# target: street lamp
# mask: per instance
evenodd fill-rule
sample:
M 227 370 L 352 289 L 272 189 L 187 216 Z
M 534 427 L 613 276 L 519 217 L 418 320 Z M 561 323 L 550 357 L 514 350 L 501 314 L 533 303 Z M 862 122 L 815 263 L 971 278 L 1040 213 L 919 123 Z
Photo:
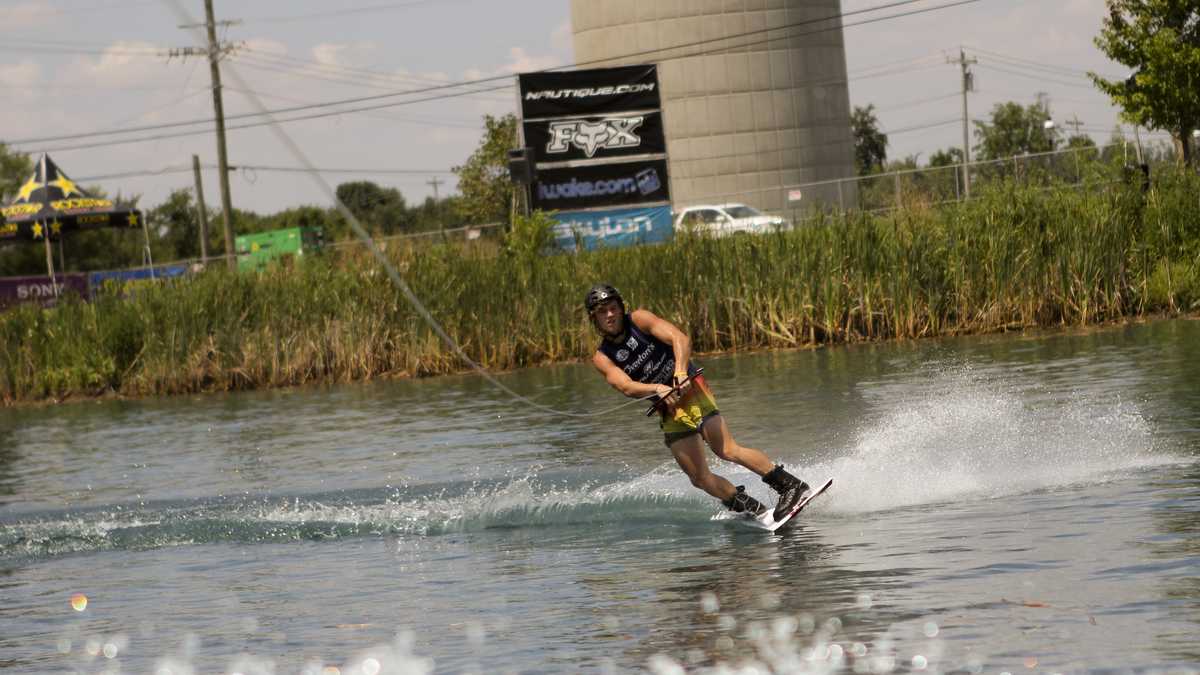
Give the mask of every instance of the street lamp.
M 1048 119 L 1043 122 L 1043 128 L 1048 141 L 1050 145 L 1050 149 L 1054 150 L 1054 140 L 1056 132 L 1056 125 L 1054 121 L 1050 119 Z

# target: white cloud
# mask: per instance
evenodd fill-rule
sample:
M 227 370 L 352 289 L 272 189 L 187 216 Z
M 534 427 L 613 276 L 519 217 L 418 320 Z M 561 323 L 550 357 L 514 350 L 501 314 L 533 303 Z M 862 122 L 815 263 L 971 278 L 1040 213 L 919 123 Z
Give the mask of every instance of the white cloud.
M 257 53 L 281 56 L 288 54 L 287 46 L 278 41 L 272 39 L 260 37 L 256 37 L 245 41 L 246 51 L 250 53 Z
M 536 56 L 528 54 L 523 47 L 510 47 L 508 62 L 494 69 L 470 68 L 464 71 L 464 79 L 471 80 L 481 79 L 503 75 L 535 71 L 563 65 L 561 58 L 551 55 Z
M 83 81 L 91 84 L 113 86 L 128 86 L 143 85 L 148 82 L 163 79 L 168 73 L 164 70 L 165 58 L 156 55 L 157 46 L 145 42 L 119 41 L 106 48 L 98 58 L 90 57 L 77 58 L 64 69 L 56 79 L 69 83 Z
M 555 50 L 570 54 L 573 50 L 573 33 L 571 23 L 568 19 L 557 26 L 553 31 L 551 35 L 551 45 Z
M 12 6 L 0 7 L 0 25 L 8 31 L 15 29 L 24 29 L 39 26 L 49 23 L 55 15 L 60 12 L 49 3 L 43 0 L 20 3 Z
M 522 47 L 514 47 L 509 49 L 510 62 L 500 68 L 500 72 L 515 73 L 535 71 L 562 65 L 561 60 L 553 55 L 535 56 L 528 54 Z
M 328 43 L 322 43 L 315 46 L 311 50 L 314 60 L 324 65 L 346 67 L 363 67 L 371 62 L 377 51 L 376 43 L 368 42 L 344 44 Z
M 38 82 L 40 74 L 40 67 L 31 60 L 24 60 L 17 64 L 0 64 L 0 86 L 27 91 Z

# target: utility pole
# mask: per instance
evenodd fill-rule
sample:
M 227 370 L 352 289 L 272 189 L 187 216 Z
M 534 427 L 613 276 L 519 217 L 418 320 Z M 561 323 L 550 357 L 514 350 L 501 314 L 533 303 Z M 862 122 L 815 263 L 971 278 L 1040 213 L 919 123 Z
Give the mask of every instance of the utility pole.
M 1079 136 L 1079 127 L 1084 126 L 1084 123 L 1079 122 L 1079 115 L 1072 115 L 1072 119 L 1069 121 L 1065 121 L 1062 124 L 1075 127 L 1075 136 Z
M 444 182 L 435 176 L 435 177 L 425 183 L 432 185 L 434 202 L 433 207 L 433 212 L 437 218 L 439 227 L 439 230 L 444 242 L 445 238 L 445 229 L 444 220 L 439 210 L 438 201 L 439 197 L 438 192 L 438 186 Z
M 214 18 L 212 0 L 205 0 L 206 20 L 204 25 L 207 35 L 207 49 L 202 51 L 196 48 L 172 49 L 169 56 L 185 56 L 203 53 L 209 58 L 217 137 L 217 150 L 224 233 L 227 264 L 231 270 L 236 268 L 236 259 L 232 221 L 232 207 L 228 176 L 228 162 L 226 146 L 225 127 L 219 61 L 221 57 L 229 48 L 221 46 L 216 39 L 216 28 L 218 24 Z M 226 28 L 240 22 L 234 21 L 223 21 L 219 24 Z M 197 28 L 200 24 L 184 24 L 179 28 Z
M 219 183 L 221 194 L 226 260 L 230 270 L 236 270 L 236 260 L 232 222 L 232 206 L 229 183 L 222 91 L 219 64 L 220 53 L 216 38 L 216 28 L 212 0 L 205 0 L 206 26 L 208 41 L 210 67 L 216 123 L 219 173 Z
M 207 266 L 208 256 L 208 220 L 206 206 L 204 198 L 201 178 L 200 165 L 198 156 L 193 154 L 193 165 L 200 233 L 200 238 L 201 260 L 203 265 Z
M 965 55 L 965 50 L 960 47 L 960 56 L 956 59 L 947 57 L 947 63 L 957 63 L 961 68 L 962 108 L 963 164 L 963 181 L 965 198 L 970 199 L 970 158 L 968 100 L 967 95 L 969 91 L 973 91 L 973 75 L 969 69 L 969 65 L 977 63 L 977 59 L 972 57 L 968 59 Z

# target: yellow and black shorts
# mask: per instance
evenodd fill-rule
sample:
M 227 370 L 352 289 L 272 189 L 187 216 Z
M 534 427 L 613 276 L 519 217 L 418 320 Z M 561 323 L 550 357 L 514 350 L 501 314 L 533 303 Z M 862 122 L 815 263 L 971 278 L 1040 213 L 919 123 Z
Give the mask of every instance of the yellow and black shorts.
M 697 376 L 691 380 L 691 386 L 685 391 L 680 401 L 674 406 L 661 413 L 660 427 L 664 433 L 664 442 L 668 446 L 680 439 L 699 433 L 703 425 L 712 417 L 719 414 L 716 401 L 703 376 Z

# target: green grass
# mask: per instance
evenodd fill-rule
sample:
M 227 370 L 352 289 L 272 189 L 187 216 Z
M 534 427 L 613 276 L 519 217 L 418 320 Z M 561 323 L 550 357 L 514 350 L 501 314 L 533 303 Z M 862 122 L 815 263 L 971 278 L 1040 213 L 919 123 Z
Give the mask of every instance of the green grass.
M 718 239 L 682 236 L 667 244 L 560 255 L 538 254 L 536 235 L 521 227 L 505 250 L 444 244 L 390 249 L 387 254 L 436 319 L 472 358 L 491 370 L 586 358 L 597 340 L 580 306 L 583 292 L 598 279 L 616 284 L 632 305 L 647 307 L 689 331 L 698 352 L 720 351 L 995 331 L 1032 326 L 1081 325 L 1153 313 L 1191 311 L 1200 307 L 1200 180 L 1193 174 L 1162 175 L 1152 192 L 1114 185 L 1082 190 L 1028 188 L 1009 183 L 992 187 L 971 203 L 934 208 L 915 203 L 893 213 L 833 215 L 786 233 Z M 255 276 L 215 269 L 190 280 L 140 289 L 132 299 L 104 293 L 93 303 L 69 302 L 48 311 L 27 305 L 0 315 L 0 400 L 10 403 L 102 394 L 147 395 L 284 386 L 316 381 L 351 381 L 386 375 L 426 376 L 463 370 L 466 366 L 428 327 L 369 255 L 361 250 Z

